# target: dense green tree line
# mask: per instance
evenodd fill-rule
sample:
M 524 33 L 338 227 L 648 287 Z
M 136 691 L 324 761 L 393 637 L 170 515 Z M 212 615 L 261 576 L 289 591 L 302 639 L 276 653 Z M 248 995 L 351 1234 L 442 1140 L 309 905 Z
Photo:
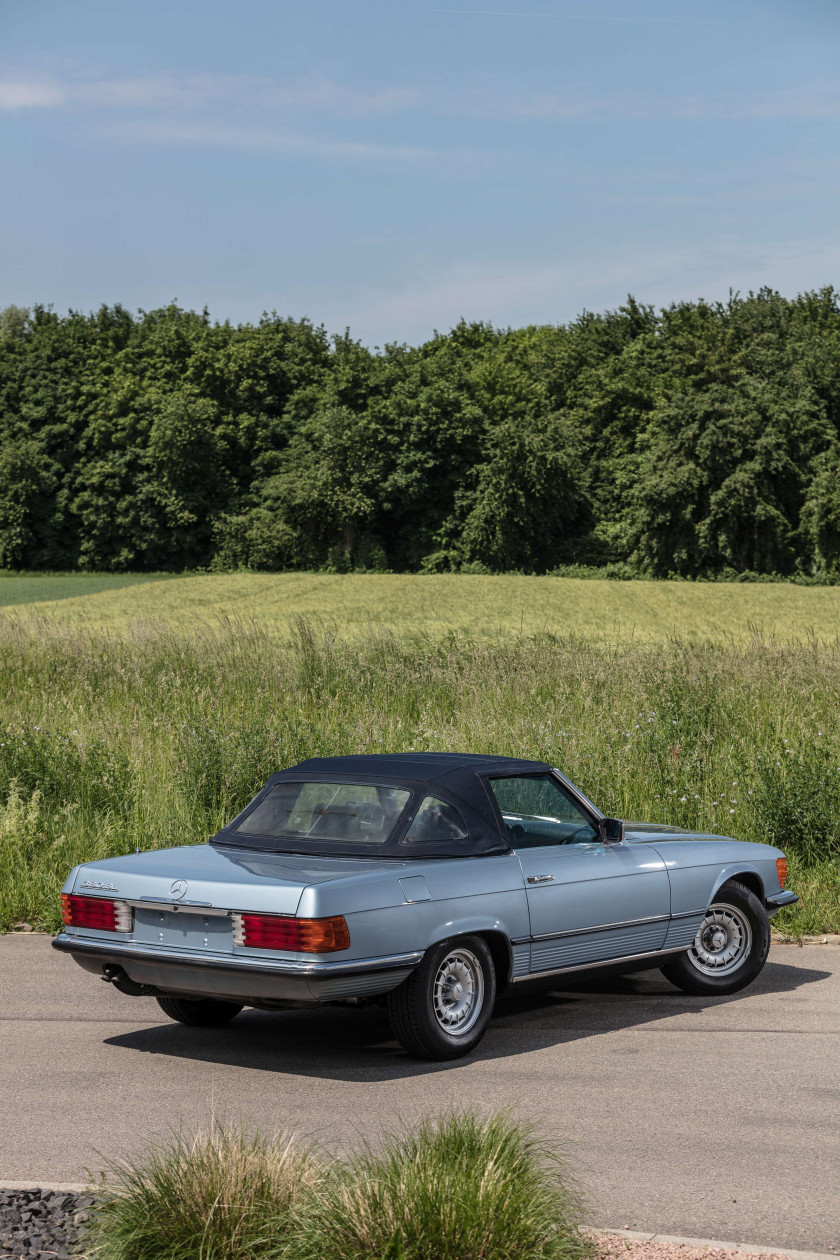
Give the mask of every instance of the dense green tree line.
M 258 325 L 231 326 L 173 307 L 134 316 L 118 305 L 87 315 L 10 307 L 0 314 L 0 566 L 34 569 L 302 568 L 543 572 L 573 564 L 608 565 L 654 575 L 700 576 L 734 572 L 840 576 L 840 298 L 831 288 L 787 300 L 769 290 L 721 304 L 683 303 L 657 312 L 630 299 L 616 312 L 583 315 L 571 325 L 504 330 L 466 322 L 418 347 L 392 345 L 373 353 L 347 335 L 332 337 L 307 321 L 265 316 Z

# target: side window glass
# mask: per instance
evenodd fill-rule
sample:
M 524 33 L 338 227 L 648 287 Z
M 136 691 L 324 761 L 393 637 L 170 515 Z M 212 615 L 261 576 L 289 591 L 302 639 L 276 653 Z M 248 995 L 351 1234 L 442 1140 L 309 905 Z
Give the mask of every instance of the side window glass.
M 465 840 L 468 836 L 468 831 L 458 810 L 446 802 L 434 796 L 426 796 L 421 803 L 402 844 Z
M 494 779 L 490 780 L 490 786 L 499 805 L 513 848 L 539 847 L 593 843 L 600 838 L 586 815 L 563 791 L 557 782 L 549 775 Z

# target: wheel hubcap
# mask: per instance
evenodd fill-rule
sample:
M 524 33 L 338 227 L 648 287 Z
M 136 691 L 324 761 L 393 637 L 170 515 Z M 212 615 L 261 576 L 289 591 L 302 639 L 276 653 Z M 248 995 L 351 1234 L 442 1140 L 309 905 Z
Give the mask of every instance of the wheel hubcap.
M 441 1028 L 451 1036 L 461 1036 L 468 1032 L 477 1020 L 483 1006 L 484 988 L 484 974 L 478 959 L 469 950 L 455 950 L 443 959 L 436 973 L 433 990 L 433 1006 L 436 1019 Z
M 705 974 L 719 976 L 735 971 L 743 962 L 750 950 L 752 941 L 752 930 L 746 915 L 734 906 L 723 904 L 716 904 L 711 906 L 689 950 L 689 957 L 696 969 Z

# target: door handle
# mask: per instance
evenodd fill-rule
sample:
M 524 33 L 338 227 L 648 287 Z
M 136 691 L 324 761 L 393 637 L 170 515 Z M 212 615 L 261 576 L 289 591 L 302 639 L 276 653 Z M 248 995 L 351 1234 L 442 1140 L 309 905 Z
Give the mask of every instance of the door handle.
M 537 875 L 527 877 L 527 883 L 532 885 L 542 883 L 554 881 L 554 876 L 549 874 Z

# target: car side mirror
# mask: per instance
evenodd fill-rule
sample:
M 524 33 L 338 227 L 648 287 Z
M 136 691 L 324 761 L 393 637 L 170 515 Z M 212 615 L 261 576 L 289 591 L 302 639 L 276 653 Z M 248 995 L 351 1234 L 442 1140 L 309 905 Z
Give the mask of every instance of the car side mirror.
M 613 818 L 604 818 L 599 820 L 599 829 L 602 841 L 607 844 L 614 844 L 621 843 L 624 839 L 624 825 L 623 821 Z

